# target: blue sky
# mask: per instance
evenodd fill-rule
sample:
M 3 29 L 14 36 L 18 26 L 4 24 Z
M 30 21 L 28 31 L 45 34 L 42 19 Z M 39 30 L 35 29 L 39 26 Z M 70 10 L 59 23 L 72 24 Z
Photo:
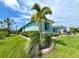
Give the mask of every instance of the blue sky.
M 45 6 L 49 6 L 53 12 L 53 14 L 51 15 L 47 15 L 49 19 L 54 20 L 56 25 L 63 25 L 68 27 L 73 26 L 79 27 L 79 0 L 0 0 L 0 20 L 2 20 L 8 17 L 9 17 L 15 20 L 16 24 L 16 25 L 13 26 L 18 26 L 18 28 L 22 26 L 31 20 L 30 19 L 31 15 L 35 12 L 30 10 L 32 9 L 31 8 L 33 4 L 37 2 L 38 3 L 42 6 L 41 7 Z

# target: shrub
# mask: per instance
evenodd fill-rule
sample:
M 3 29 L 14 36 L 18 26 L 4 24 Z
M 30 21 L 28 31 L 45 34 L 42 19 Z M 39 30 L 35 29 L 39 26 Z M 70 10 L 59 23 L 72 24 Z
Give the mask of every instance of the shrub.
M 0 31 L 0 39 L 3 39 L 8 36 L 9 33 L 6 31 Z
M 7 37 L 11 35 L 7 32 L 9 31 L 5 31 L 4 33 L 5 37 Z
M 0 32 L 0 39 L 4 39 L 5 35 L 4 36 L 4 32 Z
M 54 37 L 61 35 L 58 33 L 54 33 L 53 36 L 56 36 Z

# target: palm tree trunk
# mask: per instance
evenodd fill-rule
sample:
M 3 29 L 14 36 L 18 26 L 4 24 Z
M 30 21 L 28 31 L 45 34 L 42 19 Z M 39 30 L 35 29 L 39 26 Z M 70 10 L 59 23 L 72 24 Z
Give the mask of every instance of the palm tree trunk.
M 39 28 L 40 36 L 41 46 L 42 48 L 42 23 L 40 21 Z M 40 27 L 41 27 L 41 28 L 40 29 Z
M 42 49 L 42 31 L 40 31 L 40 35 L 41 47 Z
M 39 57 L 40 53 L 40 46 L 41 48 L 40 40 L 39 36 L 40 38 L 40 36 L 37 31 L 37 21 L 35 24 L 36 29 L 35 27 L 35 31 L 36 30 L 33 34 L 35 35 L 33 36 L 32 36 L 31 40 L 32 38 L 32 42 L 30 46 L 30 51 L 29 49 L 28 53 L 30 56 L 28 57 Z

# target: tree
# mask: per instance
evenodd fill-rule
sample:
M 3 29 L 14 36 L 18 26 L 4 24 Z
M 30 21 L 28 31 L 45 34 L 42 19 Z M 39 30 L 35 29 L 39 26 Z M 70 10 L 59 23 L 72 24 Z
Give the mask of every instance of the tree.
M 79 33 L 79 28 L 71 27 L 70 28 L 70 32 L 74 34 Z
M 8 32 L 10 35 L 11 26 L 15 23 L 13 19 L 8 18 L 4 20 L 5 25 Z M 8 36 L 9 36 L 9 35 L 8 34 Z
M 0 21 L 0 26 L 2 29 L 3 25 L 3 21 Z
M 37 11 L 34 15 L 33 13 L 32 20 L 34 20 L 36 22 L 36 26 L 39 26 L 40 28 L 41 21 L 43 20 L 47 21 L 48 20 L 46 16 L 48 14 L 52 14 L 52 12 L 50 8 L 46 6 L 42 8 L 41 9 L 40 5 L 37 3 L 36 2 L 32 8 L 33 11 L 33 9 Z M 42 36 L 42 31 L 41 31 L 39 27 L 40 36 L 40 41 Z M 42 26 L 41 25 L 41 27 L 42 27 Z M 42 41 L 41 42 L 42 44 Z
M 36 3 L 33 5 L 32 10 L 36 10 L 37 12 L 36 13 L 32 15 L 31 20 L 36 22 L 36 26 L 40 27 L 41 21 L 44 20 L 47 21 L 49 19 L 46 17 L 47 14 L 52 14 L 52 12 L 50 8 L 46 6 L 42 8 L 40 6 L 38 3 Z M 37 50 L 38 51 L 40 47 L 42 46 L 42 30 L 40 30 L 40 28 L 39 28 L 39 32 L 40 32 L 40 38 L 36 39 L 35 42 L 34 41 L 32 43 L 35 43 L 35 45 L 34 46 L 32 45 L 32 48 L 31 48 L 30 52 L 32 51 L 33 53 L 38 54 L 35 50 Z M 34 48 L 37 48 L 37 49 L 34 49 Z M 34 49 L 33 51 L 32 49 Z M 36 42 L 38 42 L 36 43 Z M 36 35 L 37 36 L 37 35 Z M 39 47 L 39 48 L 38 48 Z

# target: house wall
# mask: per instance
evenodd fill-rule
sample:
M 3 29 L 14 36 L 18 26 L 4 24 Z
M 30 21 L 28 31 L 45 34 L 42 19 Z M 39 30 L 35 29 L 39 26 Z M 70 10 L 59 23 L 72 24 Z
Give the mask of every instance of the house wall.
M 66 27 L 62 27 L 62 28 L 59 26 L 52 26 L 53 30 L 53 33 L 58 33 L 65 34 L 66 32 L 65 33 Z
M 35 22 L 33 22 L 25 26 L 25 27 L 22 31 L 22 32 L 27 31 L 38 31 L 39 29 L 43 32 L 46 32 L 53 33 L 53 30 L 52 23 L 49 23 L 48 28 L 48 30 L 45 30 L 45 21 L 43 20 L 40 25 L 40 28 L 35 26 Z
M 55 33 L 58 31 L 56 27 L 52 26 L 52 32 Z
M 48 30 L 45 30 L 45 21 L 42 21 L 40 25 L 40 30 L 42 30 L 42 32 L 48 32 L 52 33 L 52 23 L 49 23 L 48 28 Z

